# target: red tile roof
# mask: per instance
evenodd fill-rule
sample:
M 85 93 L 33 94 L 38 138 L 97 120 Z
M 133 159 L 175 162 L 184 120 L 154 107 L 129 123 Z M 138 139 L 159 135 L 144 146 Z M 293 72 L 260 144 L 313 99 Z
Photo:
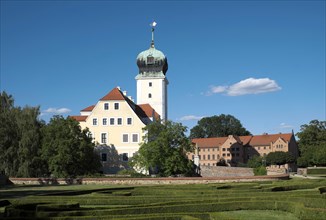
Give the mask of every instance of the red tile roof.
M 106 95 L 100 99 L 101 101 L 110 100 L 125 100 L 125 96 L 123 94 L 118 88 L 115 88 L 113 89 Z
M 160 116 L 152 107 L 150 104 L 140 104 L 142 105 L 138 105 L 136 109 L 136 114 L 140 117 L 144 118 L 145 117 L 150 117 L 148 118 L 155 117 L 153 118 L 158 119 Z
M 218 137 L 214 138 L 200 138 L 192 139 L 192 142 L 197 144 L 201 147 L 213 147 L 220 146 L 229 138 L 227 137 Z
M 89 106 L 81 110 L 82 111 L 92 111 L 94 109 L 95 105 L 90 105 L 92 106 Z
M 293 134 L 292 133 L 289 133 L 285 134 L 268 134 L 253 136 L 234 136 L 236 140 L 242 142 L 243 146 L 248 144 L 252 146 L 263 145 L 270 145 L 271 142 L 274 142 L 280 138 L 282 138 L 285 142 L 289 142 L 291 139 Z M 197 144 L 201 147 L 213 147 L 220 146 L 229 138 L 227 137 L 218 137 L 214 138 L 200 138 L 192 139 L 192 142 Z
M 86 121 L 86 120 L 88 116 L 69 116 L 69 117 L 74 119 L 79 122 Z
M 254 146 L 261 145 L 270 145 L 271 142 L 275 142 L 278 138 L 282 138 L 285 142 L 289 142 L 290 141 L 293 134 L 292 133 L 288 133 L 286 134 L 266 134 L 253 136 L 250 142 L 250 145 Z

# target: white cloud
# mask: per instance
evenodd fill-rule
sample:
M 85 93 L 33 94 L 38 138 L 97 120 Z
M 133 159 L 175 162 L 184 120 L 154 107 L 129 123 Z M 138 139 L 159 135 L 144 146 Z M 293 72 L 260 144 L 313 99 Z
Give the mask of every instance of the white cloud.
M 41 113 L 41 115 L 52 114 L 65 114 L 71 112 L 71 110 L 67 108 L 49 108 L 45 110 Z
M 281 123 L 280 126 L 282 128 L 293 128 L 294 126 L 286 124 L 287 123 Z
M 181 121 L 186 121 L 195 120 L 199 120 L 203 118 L 205 116 L 200 116 L 190 115 L 186 115 L 188 116 L 184 116 L 179 119 Z
M 281 90 L 281 88 L 275 81 L 268 78 L 262 78 L 258 79 L 252 78 L 247 78 L 249 79 L 241 80 L 241 81 L 230 86 L 211 86 L 210 90 L 205 94 L 209 95 L 219 93 L 224 93 L 229 96 L 238 96 L 250 94 L 257 94 L 271 92 Z

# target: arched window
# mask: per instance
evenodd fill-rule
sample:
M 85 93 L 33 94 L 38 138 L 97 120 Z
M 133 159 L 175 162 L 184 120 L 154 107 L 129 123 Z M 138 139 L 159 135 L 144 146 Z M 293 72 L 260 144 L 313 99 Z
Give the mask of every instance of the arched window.
M 148 95 L 148 98 L 152 98 L 152 94 L 150 92 Z

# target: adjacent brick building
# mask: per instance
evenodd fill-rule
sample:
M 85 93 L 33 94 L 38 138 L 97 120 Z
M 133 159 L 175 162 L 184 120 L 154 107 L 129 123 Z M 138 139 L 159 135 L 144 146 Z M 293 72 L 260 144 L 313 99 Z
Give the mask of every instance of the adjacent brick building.
M 195 152 L 188 155 L 189 159 L 194 160 L 197 165 L 204 166 L 216 166 L 216 163 L 223 159 L 231 166 L 236 166 L 240 163 L 247 163 L 247 161 L 255 155 L 262 156 L 266 156 L 268 153 L 277 151 L 290 152 L 296 159 L 298 156 L 298 147 L 293 133 L 281 134 L 267 134 L 251 136 L 243 136 L 229 135 L 228 137 L 206 138 L 198 138 L 191 140 L 195 145 Z

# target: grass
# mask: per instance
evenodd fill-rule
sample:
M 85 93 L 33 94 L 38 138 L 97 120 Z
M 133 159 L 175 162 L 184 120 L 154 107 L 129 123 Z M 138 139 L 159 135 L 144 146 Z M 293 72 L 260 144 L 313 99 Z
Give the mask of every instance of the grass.
M 326 219 L 326 195 L 324 191 L 326 184 L 326 179 L 292 179 L 284 181 L 276 181 L 241 183 L 201 184 L 177 185 L 131 186 L 113 185 L 99 185 L 19 186 L 0 188 L 0 201 L 8 200 L 11 204 L 0 208 L 0 219 L 6 216 L 29 219 L 127 219 L 247 219 Z

